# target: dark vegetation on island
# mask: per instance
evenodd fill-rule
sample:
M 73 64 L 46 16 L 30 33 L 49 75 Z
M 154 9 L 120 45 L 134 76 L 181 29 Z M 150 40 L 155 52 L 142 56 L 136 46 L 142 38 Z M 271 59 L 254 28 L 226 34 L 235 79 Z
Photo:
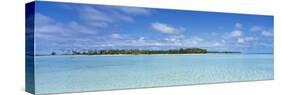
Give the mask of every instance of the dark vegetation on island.
M 118 49 L 102 50 L 92 50 L 80 51 L 76 51 L 72 50 L 70 53 L 66 53 L 62 55 L 114 55 L 129 54 L 133 55 L 146 54 L 198 54 L 215 53 L 224 53 L 222 54 L 231 53 L 241 53 L 239 52 L 223 51 L 224 52 L 212 51 L 207 51 L 206 49 L 196 48 L 182 48 L 178 49 L 162 50 L 146 50 L 130 49 Z M 56 55 L 57 53 L 52 51 L 50 55 Z

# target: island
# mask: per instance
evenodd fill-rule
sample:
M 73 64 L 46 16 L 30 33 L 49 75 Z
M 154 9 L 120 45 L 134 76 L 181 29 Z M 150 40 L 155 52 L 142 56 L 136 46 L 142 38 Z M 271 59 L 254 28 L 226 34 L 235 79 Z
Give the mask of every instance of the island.
M 241 52 L 225 51 L 220 51 L 222 52 L 216 51 L 208 51 L 207 49 L 195 48 L 179 48 L 181 49 L 177 49 L 161 50 L 148 50 L 130 49 L 116 49 L 98 50 L 82 50 L 78 51 L 72 50 L 72 51 L 68 53 L 64 53 L 63 55 L 120 55 L 124 54 L 129 55 L 133 55 L 148 54 L 146 55 L 155 54 L 198 54 L 215 53 L 222 53 L 224 54 L 229 53 L 233 54 L 234 53 L 239 53 Z M 57 53 L 52 51 L 50 55 L 56 55 Z

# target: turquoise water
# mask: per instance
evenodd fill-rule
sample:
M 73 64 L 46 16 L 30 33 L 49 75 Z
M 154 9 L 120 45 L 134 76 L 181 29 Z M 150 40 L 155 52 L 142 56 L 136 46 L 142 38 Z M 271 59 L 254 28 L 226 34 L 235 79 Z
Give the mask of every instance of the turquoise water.
M 183 85 L 200 84 L 210 83 L 233 82 L 240 81 L 263 80 L 274 79 L 273 66 L 273 54 L 208 54 L 206 55 L 137 55 L 133 56 L 128 55 L 118 56 L 35 56 L 35 85 L 37 94 L 50 93 L 72 92 L 85 91 L 91 91 L 108 90 L 132 88 L 153 87 L 164 86 Z

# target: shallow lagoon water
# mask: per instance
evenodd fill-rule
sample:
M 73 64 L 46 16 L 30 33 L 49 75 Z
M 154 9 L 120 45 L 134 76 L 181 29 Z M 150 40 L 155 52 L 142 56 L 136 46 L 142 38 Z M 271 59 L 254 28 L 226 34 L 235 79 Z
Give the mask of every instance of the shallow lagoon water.
M 35 56 L 35 82 L 36 90 L 35 88 L 36 94 L 69 92 L 88 91 L 94 91 L 120 89 L 134 88 L 153 87 L 164 86 L 185 85 L 214 83 L 261 80 L 269 80 L 274 78 L 273 65 L 273 54 L 196 54 L 190 55 L 140 55 L 96 56 L 72 56 Z

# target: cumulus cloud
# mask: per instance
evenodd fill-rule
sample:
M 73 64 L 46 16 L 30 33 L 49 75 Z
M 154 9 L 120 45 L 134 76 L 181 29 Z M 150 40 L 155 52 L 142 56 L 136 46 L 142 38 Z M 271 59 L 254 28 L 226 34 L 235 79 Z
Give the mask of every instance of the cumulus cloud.
M 236 23 L 235 26 L 236 29 L 242 29 L 243 27 L 244 26 L 240 23 Z
M 256 37 L 244 37 L 245 40 L 248 41 L 258 40 L 258 38 Z
M 35 38 L 37 41 L 36 46 L 37 46 L 36 50 L 42 51 L 49 52 L 53 50 L 59 50 L 59 51 L 63 50 L 79 48 L 84 48 L 88 47 L 90 41 L 83 41 L 84 39 L 88 39 L 97 33 L 96 29 L 83 24 L 76 21 L 64 22 L 59 22 L 59 21 L 55 19 L 40 13 L 36 13 L 38 14 L 35 14 L 35 25 L 36 25 L 34 30 L 36 35 L 35 34 Z
M 239 43 L 244 43 L 246 41 L 242 38 L 238 38 L 237 41 Z
M 232 37 L 239 37 L 243 35 L 243 32 L 239 30 L 235 30 L 231 32 L 230 35 Z
M 221 42 L 227 45 L 228 46 L 233 46 L 233 47 L 237 46 L 237 47 L 253 45 L 254 44 L 259 40 L 258 38 L 259 36 L 255 34 L 249 33 L 252 32 L 257 32 L 262 30 L 262 28 L 258 26 L 253 26 L 248 29 L 249 31 L 250 32 L 246 31 L 242 31 L 242 24 L 239 23 L 238 25 L 237 22 L 234 26 L 234 30 L 232 32 L 226 33 L 222 37 L 222 38 Z
M 250 31 L 259 33 L 263 36 L 270 37 L 274 35 L 273 33 L 273 29 L 266 29 L 259 26 L 254 26 L 250 28 Z
M 261 32 L 261 35 L 269 37 L 272 37 L 273 36 L 273 32 L 267 31 L 265 31 L 265 30 Z
M 108 42 L 121 41 L 115 39 L 126 39 L 126 41 L 122 42 L 125 47 L 127 45 L 130 38 L 126 38 L 127 36 L 114 32 L 119 29 L 111 27 L 119 27 L 118 23 L 131 23 L 135 22 L 135 16 L 143 15 L 147 16 L 151 14 L 150 10 L 142 8 L 118 7 L 110 7 L 88 6 L 88 5 L 76 7 L 64 5 L 62 7 L 66 10 L 73 12 L 77 18 L 70 21 L 62 21 L 58 20 L 54 17 L 50 17 L 46 15 L 39 13 L 35 15 L 36 17 L 35 23 L 36 25 L 35 29 L 36 33 L 36 39 L 40 39 L 38 42 L 38 49 L 51 50 L 58 49 L 58 48 L 62 49 L 73 48 L 71 49 L 80 48 L 89 48 L 93 47 L 95 48 L 99 48 L 99 46 L 106 47 L 111 47 L 116 44 L 108 43 Z M 138 39 L 138 42 L 145 42 L 144 37 Z M 97 36 L 96 37 L 97 33 L 99 35 L 103 35 L 103 37 Z M 47 46 L 42 43 L 49 43 Z M 85 39 L 89 39 L 91 40 L 83 41 Z M 116 43 L 122 43 L 118 42 Z
M 176 37 L 175 38 L 171 36 L 167 38 L 153 39 L 155 38 L 146 38 L 142 36 L 141 37 L 129 38 L 125 38 L 121 40 L 108 39 L 112 46 L 116 48 L 128 47 L 131 49 L 149 49 L 152 47 L 156 47 L 160 49 L 175 49 L 180 48 L 197 47 L 205 47 L 210 46 L 215 47 L 221 45 L 221 43 L 216 43 L 214 46 L 213 43 L 204 42 L 206 41 L 202 38 L 196 36 L 192 36 L 188 38 L 185 37 L 180 39 Z
M 257 43 L 259 37 L 263 37 L 264 40 L 260 39 L 259 42 L 268 41 L 273 34 L 272 30 L 266 31 L 265 27 L 257 26 L 247 27 L 243 26 L 243 23 L 235 23 L 230 26 L 234 29 L 231 31 L 223 31 L 229 29 L 228 26 L 219 27 L 215 26 L 211 27 L 210 31 L 206 31 L 207 36 L 203 31 L 205 30 L 194 31 L 186 32 L 184 27 L 179 26 L 167 23 L 157 22 L 150 22 L 150 20 L 146 20 L 144 26 L 140 25 L 138 30 L 144 32 L 136 33 L 131 29 L 127 29 L 129 24 L 133 24 L 140 20 L 145 19 L 137 17 L 139 16 L 146 17 L 155 15 L 151 15 L 154 10 L 142 8 L 121 7 L 97 6 L 90 6 L 86 5 L 88 6 L 69 7 L 70 12 L 76 15 L 72 15 L 75 19 L 63 21 L 59 20 L 61 18 L 55 17 L 47 17 L 53 14 L 45 15 L 40 13 L 36 15 L 36 27 L 37 37 L 42 37 L 38 42 L 40 47 L 37 48 L 42 49 L 48 49 L 52 50 L 58 48 L 64 50 L 69 48 L 69 50 L 78 49 L 148 49 L 172 49 L 196 47 L 201 48 L 212 49 L 231 48 L 239 48 L 238 45 L 243 46 L 249 45 L 250 46 Z M 147 28 L 155 30 L 154 32 L 146 33 Z M 167 35 L 156 35 L 161 33 Z M 266 43 L 272 43 L 270 42 L 263 42 Z M 200 28 L 199 26 L 194 28 Z M 218 28 L 218 31 L 214 30 Z
M 174 38 L 167 38 L 163 39 L 169 42 L 178 42 L 178 39 Z
M 258 26 L 254 26 L 250 28 L 250 31 L 253 32 L 257 32 L 262 31 L 262 28 Z
M 120 39 L 125 38 L 120 34 L 114 33 L 110 35 L 111 38 L 116 39 Z
M 155 22 L 151 24 L 152 29 L 156 30 L 158 32 L 165 34 L 176 34 L 185 29 L 183 28 L 178 28 L 167 24 L 156 22 Z
M 239 43 L 243 43 L 251 41 L 258 40 L 256 38 L 252 37 L 240 37 L 242 38 L 238 38 L 237 41 Z
M 217 47 L 217 46 L 221 46 L 222 44 L 223 43 L 215 42 L 214 42 L 212 46 Z
M 224 33 L 226 34 L 222 36 L 224 37 L 222 38 L 227 39 L 231 39 L 241 37 L 243 36 L 243 31 L 241 31 L 242 25 L 243 24 L 238 23 L 237 22 L 234 26 L 235 29 L 232 31 L 228 33 Z
M 197 37 L 191 37 L 193 38 L 189 39 L 191 43 L 196 45 L 205 40 L 201 39 L 203 38 Z

